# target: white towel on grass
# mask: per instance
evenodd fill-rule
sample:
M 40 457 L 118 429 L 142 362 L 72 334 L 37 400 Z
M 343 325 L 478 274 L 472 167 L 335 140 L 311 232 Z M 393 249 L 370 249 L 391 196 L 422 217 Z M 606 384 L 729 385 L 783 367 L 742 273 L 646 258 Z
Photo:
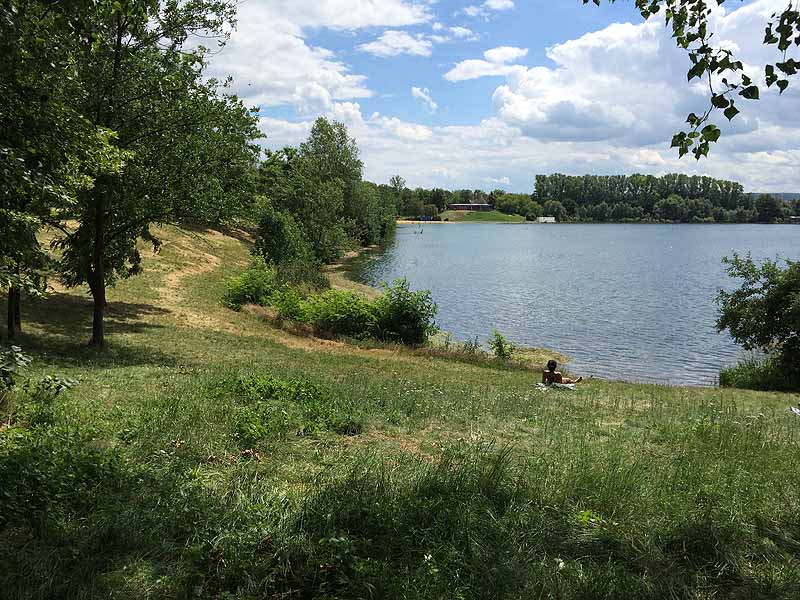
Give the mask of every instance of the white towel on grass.
M 555 383 L 548 385 L 541 383 L 537 383 L 535 387 L 539 390 L 544 391 L 551 389 L 573 391 L 576 389 L 576 384 L 569 384 Z

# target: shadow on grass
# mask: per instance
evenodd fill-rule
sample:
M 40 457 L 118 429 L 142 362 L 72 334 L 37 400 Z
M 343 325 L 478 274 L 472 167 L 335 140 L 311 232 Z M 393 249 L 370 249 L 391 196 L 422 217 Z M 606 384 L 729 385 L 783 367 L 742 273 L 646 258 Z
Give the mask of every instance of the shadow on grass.
M 206 224 L 192 223 L 182 223 L 180 228 L 187 232 L 191 232 L 195 234 L 204 235 L 211 231 L 215 231 L 223 234 L 227 237 L 235 239 L 251 247 L 253 246 L 253 235 L 246 230 L 236 227 L 231 227 L 223 224 L 211 226 Z
M 146 320 L 150 317 L 158 317 L 170 314 L 169 310 L 143 303 L 110 302 L 106 310 L 105 327 L 107 346 L 103 351 L 88 347 L 92 329 L 92 299 L 78 295 L 56 292 L 43 299 L 27 299 L 23 305 L 23 332 L 15 342 L 29 352 L 45 354 L 51 362 L 59 365 L 104 366 L 155 364 L 168 366 L 176 364 L 176 358 L 154 347 L 152 343 L 143 341 L 141 346 L 131 343 L 130 338 L 121 343 L 116 337 L 122 335 L 146 335 L 149 331 L 163 329 L 163 325 Z M 0 303 L 0 311 L 5 312 L 5 303 Z
M 645 539 L 634 534 L 642 528 L 611 521 L 566 501 L 541 478 L 513 463 L 509 449 L 496 450 L 490 446 L 466 447 L 444 453 L 439 461 L 387 464 L 366 454 L 342 465 L 299 502 L 288 502 L 283 494 L 272 495 L 256 482 L 229 495 L 211 493 L 192 474 L 197 461 L 171 447 L 163 452 L 164 459 L 147 463 L 125 459 L 119 448 L 97 447 L 93 432 L 55 424 L 32 429 L 0 458 L 0 540 L 0 587 L 9 598 L 142 597 L 149 588 L 151 597 L 254 598 L 560 598 L 571 600 L 598 598 L 796 598 L 800 589 L 791 551 L 766 550 L 754 529 L 726 522 L 727 496 L 719 496 L 704 520 L 678 511 Z M 598 464 L 596 482 L 602 484 L 610 471 Z M 596 499 L 598 488 L 585 488 L 581 500 Z M 784 529 L 792 522 L 776 512 L 776 526 Z

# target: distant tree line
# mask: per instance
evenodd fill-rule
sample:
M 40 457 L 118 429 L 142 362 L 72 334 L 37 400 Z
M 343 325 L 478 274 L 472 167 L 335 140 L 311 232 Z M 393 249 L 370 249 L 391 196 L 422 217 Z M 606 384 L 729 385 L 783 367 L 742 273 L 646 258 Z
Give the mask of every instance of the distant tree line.
M 435 217 L 451 204 L 491 204 L 500 212 L 520 215 L 530 220 L 543 216 L 554 216 L 560 221 L 583 222 L 625 222 L 656 221 L 688 223 L 716 222 L 721 223 L 768 223 L 781 222 L 789 216 L 800 213 L 800 199 L 785 199 L 767 194 L 757 195 L 746 193 L 740 183 L 701 176 L 670 174 L 659 177 L 651 175 L 575 176 L 553 174 L 535 176 L 535 190 L 530 194 L 508 193 L 499 189 L 488 193 L 481 190 L 408 189 L 400 176 L 393 177 L 389 185 L 378 185 L 378 193 L 387 203 L 394 202 L 398 215 L 412 217 Z
M 796 202 L 785 201 L 769 195 L 755 196 L 745 193 L 740 183 L 703 176 L 690 176 L 682 174 L 670 174 L 662 176 L 640 175 L 597 176 L 593 175 L 575 176 L 554 174 L 536 176 L 533 198 L 549 208 L 548 214 L 564 220 L 598 222 L 617 221 L 663 221 L 687 223 L 700 222 L 748 223 L 755 222 L 773 223 L 782 221 L 797 211 Z

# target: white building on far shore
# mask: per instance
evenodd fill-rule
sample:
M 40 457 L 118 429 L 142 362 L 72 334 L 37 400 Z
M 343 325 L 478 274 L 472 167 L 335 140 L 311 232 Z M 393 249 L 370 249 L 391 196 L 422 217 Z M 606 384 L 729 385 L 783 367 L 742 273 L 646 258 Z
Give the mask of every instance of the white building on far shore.
M 538 217 L 536 222 L 539 223 L 556 223 L 556 218 L 552 216 L 541 216 L 543 217 Z

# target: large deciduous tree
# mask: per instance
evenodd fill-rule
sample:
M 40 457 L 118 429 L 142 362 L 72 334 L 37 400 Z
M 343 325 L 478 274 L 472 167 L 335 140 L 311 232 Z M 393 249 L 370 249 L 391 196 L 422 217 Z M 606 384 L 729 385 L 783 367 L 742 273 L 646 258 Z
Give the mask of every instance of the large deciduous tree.
M 736 57 L 731 43 L 716 39 L 709 21 L 714 6 L 725 4 L 726 0 L 636 0 L 636 5 L 645 19 L 663 15 L 679 48 L 687 51 L 690 61 L 687 77 L 689 82 L 697 78 L 706 81 L 710 90 L 710 104 L 702 114 L 690 113 L 687 118 L 689 130 L 679 132 L 673 137 L 672 147 L 677 147 L 680 157 L 691 151 L 697 159 L 708 155 L 711 143 L 715 143 L 721 135 L 720 129 L 709 121 L 714 110 L 721 110 L 728 120 L 735 118 L 740 111 L 736 103 L 739 99 L 759 100 L 761 87 L 755 73 L 747 73 L 744 63 Z M 776 48 L 776 60 L 761 66 L 767 87 L 776 86 L 782 95 L 800 68 L 800 0 L 786 0 L 785 9 L 772 15 L 765 24 L 763 44 Z M 599 6 L 602 0 L 583 0 L 584 5 L 592 2 Z M 612 4 L 618 0 L 607 0 Z
M 100 0 L 89 3 L 79 32 L 81 44 L 76 74 L 86 93 L 80 99 L 78 110 L 95 127 L 115 132 L 112 146 L 125 159 L 122 168 L 99 173 L 90 189 L 81 190 L 66 216 L 76 220 L 78 227 L 68 231 L 59 244 L 63 252 L 59 265 L 65 282 L 72 286 L 88 283 L 94 303 L 92 346 L 103 346 L 107 285 L 138 272 L 141 260 L 136 244 L 140 237 L 159 245 L 149 226 L 183 220 L 218 222 L 243 204 L 250 197 L 249 175 L 259 152 L 253 141 L 258 135 L 255 116 L 217 82 L 202 77 L 208 50 L 195 42 L 202 36 L 223 42 L 236 14 L 232 0 L 115 0 Z
M 41 293 L 45 287 L 45 275 L 50 265 L 48 253 L 39 243 L 38 234 L 42 226 L 57 223 L 74 200 L 77 192 L 91 186 L 95 175 L 100 172 L 113 171 L 120 166 L 119 156 L 110 145 L 112 132 L 94 125 L 80 114 L 78 106 L 85 93 L 78 76 L 76 56 L 80 43 L 76 27 L 84 6 L 83 1 L 59 2 L 28 0 L 7 0 L 0 5 L 0 289 L 8 289 L 8 335 L 12 338 L 20 331 L 22 293 Z

